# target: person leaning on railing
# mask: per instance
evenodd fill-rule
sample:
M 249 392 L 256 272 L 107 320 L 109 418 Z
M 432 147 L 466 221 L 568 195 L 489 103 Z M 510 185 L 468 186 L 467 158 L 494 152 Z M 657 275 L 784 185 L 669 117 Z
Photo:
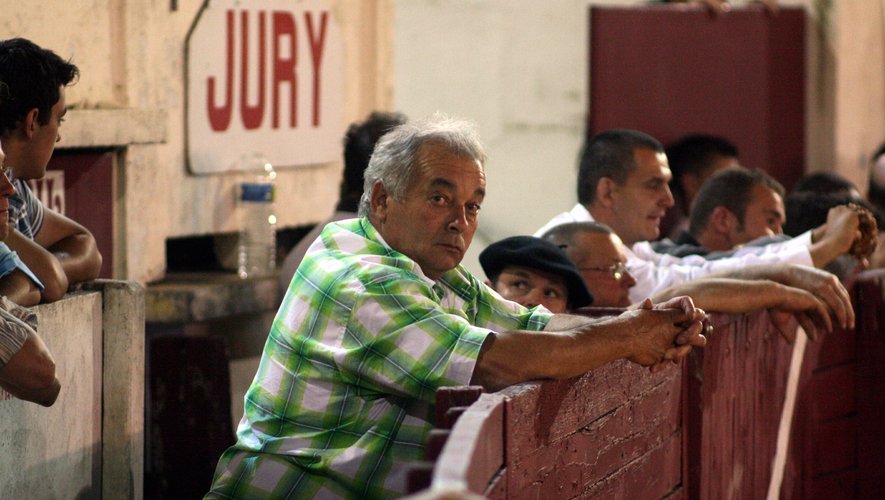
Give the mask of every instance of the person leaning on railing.
M 102 260 L 95 239 L 88 229 L 64 215 L 45 208 L 26 181 L 43 177 L 56 144 L 61 140 L 60 128 L 67 110 L 65 88 L 77 78 L 79 73 L 77 67 L 48 49 L 44 49 L 25 39 L 0 40 L 0 77 L 8 97 L 0 115 L 0 139 L 7 156 L 7 163 L 13 174 L 12 181 L 16 191 L 9 198 L 8 217 L 11 225 L 6 242 L 42 281 L 41 302 L 51 302 L 61 299 L 72 285 L 97 278 L 100 272 Z
M 50 407 L 55 401 L 60 390 L 60 384 L 55 375 L 55 365 L 50 353 L 36 332 L 36 315 L 27 309 L 17 306 L 14 302 L 26 305 L 34 305 L 40 301 L 42 284 L 10 248 L 0 241 L 0 310 L 0 386 L 14 396 L 24 400 L 35 402 Z M 15 191 L 6 174 L 4 150 L 0 147 L 0 212 L 0 240 L 4 240 L 9 233 L 9 224 L 5 215 L 9 197 Z
M 405 493 L 407 466 L 422 459 L 433 416 L 436 389 L 472 383 L 493 390 L 528 380 L 573 378 L 610 361 L 627 359 L 645 366 L 661 367 L 684 358 L 693 347 L 704 345 L 704 312 L 694 307 L 690 299 L 681 298 L 653 306 L 650 301 L 618 316 L 599 318 L 552 314 L 541 305 L 531 309 L 504 299 L 460 265 L 477 228 L 480 208 L 485 198 L 484 153 L 473 126 L 439 116 L 399 126 L 379 140 L 368 166 L 359 218 L 328 224 L 299 266 L 269 334 L 255 379 L 247 392 L 236 444 L 221 455 L 208 498 L 285 497 L 391 498 Z

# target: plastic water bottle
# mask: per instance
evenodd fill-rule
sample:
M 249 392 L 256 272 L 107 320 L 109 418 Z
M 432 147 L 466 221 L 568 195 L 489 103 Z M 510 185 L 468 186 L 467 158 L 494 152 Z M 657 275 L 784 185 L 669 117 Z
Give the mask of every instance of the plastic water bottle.
M 276 217 L 274 213 L 275 173 L 271 164 L 263 159 L 263 173 L 253 182 L 245 182 L 240 185 L 239 200 L 243 217 L 238 246 L 238 276 L 243 279 L 273 275 L 276 267 Z

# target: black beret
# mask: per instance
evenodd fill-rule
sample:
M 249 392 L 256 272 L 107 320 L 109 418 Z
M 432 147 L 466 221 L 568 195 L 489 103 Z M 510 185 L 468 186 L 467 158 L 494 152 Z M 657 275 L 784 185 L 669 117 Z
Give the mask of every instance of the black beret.
M 501 240 L 490 245 L 480 253 L 479 258 L 480 263 L 488 278 L 494 281 L 506 266 L 519 266 L 535 269 L 562 277 L 565 281 L 568 291 L 568 303 L 570 309 L 574 309 L 592 304 L 593 299 L 579 271 L 563 250 L 551 242 L 532 236 L 513 236 Z

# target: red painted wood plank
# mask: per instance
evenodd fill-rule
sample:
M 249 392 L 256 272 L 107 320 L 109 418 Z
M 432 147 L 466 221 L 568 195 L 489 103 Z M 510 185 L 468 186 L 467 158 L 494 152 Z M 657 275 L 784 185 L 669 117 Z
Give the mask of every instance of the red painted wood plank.
M 846 470 L 829 474 L 812 479 L 809 494 L 804 498 L 815 499 L 839 499 L 864 498 L 859 496 L 858 485 L 858 474 L 856 470 Z
M 772 328 L 765 312 L 750 315 L 713 315 L 715 330 L 706 348 L 689 358 L 688 401 L 685 425 L 688 429 L 686 450 L 688 495 L 692 498 L 748 497 L 757 498 L 765 496 L 770 478 L 792 349 Z
M 464 412 L 455 424 L 444 446 L 438 463 L 433 485 L 448 487 L 458 484 L 476 493 L 483 493 L 503 465 L 504 455 L 504 398 L 496 394 L 484 394 Z
M 817 427 L 818 432 L 812 437 L 811 447 L 814 458 L 812 472 L 814 476 L 847 469 L 856 468 L 857 464 L 856 456 L 857 452 L 856 418 L 847 418 L 828 422 L 821 422 Z
M 852 363 L 848 365 L 842 365 L 815 372 L 811 382 L 811 389 L 815 395 L 816 401 L 813 417 L 819 421 L 826 421 L 855 414 L 857 410 L 856 399 L 856 365 Z
M 521 496 L 552 483 L 558 495 L 571 496 L 576 495 L 589 486 L 612 474 L 659 446 L 678 432 L 680 407 L 678 387 L 661 384 L 637 396 L 583 427 L 574 429 L 571 434 L 534 451 L 508 461 L 508 482 L 510 495 Z M 680 473 L 672 479 L 679 483 Z
M 681 488 L 680 482 L 676 478 L 680 477 L 681 465 L 681 434 L 675 434 L 659 447 L 652 450 L 642 457 L 630 463 L 624 468 L 600 481 L 582 493 L 580 497 L 591 498 L 598 498 L 649 499 L 671 497 L 680 498 L 678 492 Z
M 858 451 L 858 486 L 860 498 L 885 498 L 885 455 L 882 451 L 885 447 L 885 280 L 883 271 L 879 270 L 858 281 L 856 288 L 856 300 L 860 306 L 857 312 L 858 348 L 857 371 L 857 432 L 860 445 Z
M 881 497 L 868 497 L 862 496 L 858 490 L 857 470 L 845 470 L 812 479 L 810 491 L 806 498 L 814 499 L 829 500 L 835 498 L 883 498 Z
M 563 381 L 550 381 L 539 384 L 525 384 L 506 389 L 500 393 L 509 398 L 507 409 L 507 462 L 513 462 L 537 449 L 562 438 L 585 426 L 652 387 L 662 384 L 672 385 L 677 393 L 682 372 L 675 367 L 653 374 L 646 369 L 625 361 L 619 361 L 599 368 L 578 379 Z
M 435 422 L 440 423 L 445 421 L 445 415 L 449 408 L 457 406 L 468 406 L 478 399 L 483 392 L 482 386 L 459 386 L 457 387 L 445 387 L 438 389 L 436 393 L 435 414 Z
M 818 356 L 817 363 L 817 368 L 823 368 L 855 362 L 857 355 L 856 334 L 855 330 L 845 330 L 839 329 L 818 340 L 821 345 Z
M 483 495 L 485 498 L 493 500 L 502 500 L 507 498 L 507 479 L 506 468 L 500 470 L 493 478 Z

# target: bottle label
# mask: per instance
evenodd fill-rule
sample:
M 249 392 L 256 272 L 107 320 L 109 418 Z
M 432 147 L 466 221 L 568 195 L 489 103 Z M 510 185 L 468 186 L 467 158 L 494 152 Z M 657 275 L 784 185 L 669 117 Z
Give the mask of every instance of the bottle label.
M 267 183 L 242 183 L 240 200 L 250 202 L 272 202 L 274 197 L 274 188 L 273 184 Z

